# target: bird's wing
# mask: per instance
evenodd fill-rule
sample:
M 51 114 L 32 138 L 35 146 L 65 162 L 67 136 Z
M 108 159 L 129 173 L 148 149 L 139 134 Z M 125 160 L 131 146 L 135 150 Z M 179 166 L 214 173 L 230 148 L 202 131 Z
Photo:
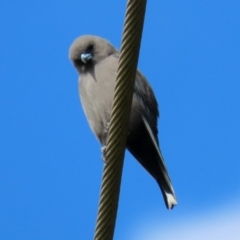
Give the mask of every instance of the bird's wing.
M 144 116 L 146 121 L 150 127 L 152 131 L 155 141 L 158 145 L 157 133 L 158 135 L 157 122 L 159 116 L 158 105 L 158 104 L 152 89 L 150 85 L 144 76 L 138 71 L 137 71 L 134 89 L 134 93 L 137 99 L 141 106 L 140 112 L 142 116 Z

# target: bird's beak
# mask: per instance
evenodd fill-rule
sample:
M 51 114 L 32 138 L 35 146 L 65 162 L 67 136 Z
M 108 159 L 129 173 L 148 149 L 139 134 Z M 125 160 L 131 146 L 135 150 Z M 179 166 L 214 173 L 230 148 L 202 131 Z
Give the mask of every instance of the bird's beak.
M 92 54 L 88 53 L 83 53 L 83 55 L 82 53 L 80 57 L 82 62 L 86 64 L 88 61 L 92 59 Z

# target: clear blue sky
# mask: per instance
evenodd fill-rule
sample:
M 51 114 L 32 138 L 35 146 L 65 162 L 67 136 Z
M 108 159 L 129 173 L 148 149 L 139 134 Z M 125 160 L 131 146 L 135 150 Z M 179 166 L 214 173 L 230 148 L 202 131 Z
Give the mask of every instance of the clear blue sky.
M 94 233 L 103 164 L 99 145 L 89 128 L 79 101 L 77 85 L 77 74 L 68 58 L 68 49 L 74 39 L 82 34 L 93 34 L 106 38 L 119 48 L 120 46 L 126 1 L 28 1 L 15 1 L 2 1 L 0 8 L 0 146 L 0 239 L 6 240 L 19 239 L 92 239 Z M 127 152 L 125 159 L 115 239 L 131 240 L 144 227 L 150 229 L 152 221 L 159 224 L 159 240 L 162 232 L 168 229 L 173 232 L 178 222 L 186 221 L 185 228 L 190 229 L 193 222 L 202 214 L 208 218 L 208 213 L 218 212 L 220 218 L 224 221 L 221 211 L 226 211 L 230 205 L 234 209 L 240 209 L 240 146 L 240 2 L 236 0 L 230 1 L 148 1 L 139 62 L 139 68 L 148 79 L 153 87 L 160 106 L 161 117 L 159 123 L 161 148 L 178 197 L 178 205 L 172 212 L 165 209 L 161 193 L 156 183 L 136 161 Z M 156 239 L 148 235 L 148 239 Z M 240 213 L 237 217 L 239 223 Z

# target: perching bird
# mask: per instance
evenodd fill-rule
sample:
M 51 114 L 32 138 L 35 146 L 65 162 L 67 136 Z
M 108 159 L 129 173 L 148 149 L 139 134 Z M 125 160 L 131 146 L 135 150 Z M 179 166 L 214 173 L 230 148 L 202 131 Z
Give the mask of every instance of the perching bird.
M 91 129 L 98 139 L 103 147 L 105 146 L 113 99 L 114 89 L 116 80 L 119 57 L 119 51 L 106 40 L 96 36 L 86 35 L 78 38 L 73 42 L 70 48 L 69 56 L 80 76 L 79 81 L 79 89 L 81 102 L 86 116 Z M 157 121 L 159 114 L 157 102 L 152 89 L 145 77 L 137 70 L 130 119 L 128 130 L 129 132 L 126 147 L 130 152 L 155 179 L 160 187 L 165 201 L 166 207 L 169 209 L 173 208 L 177 203 L 176 197 L 159 147 L 158 136 Z

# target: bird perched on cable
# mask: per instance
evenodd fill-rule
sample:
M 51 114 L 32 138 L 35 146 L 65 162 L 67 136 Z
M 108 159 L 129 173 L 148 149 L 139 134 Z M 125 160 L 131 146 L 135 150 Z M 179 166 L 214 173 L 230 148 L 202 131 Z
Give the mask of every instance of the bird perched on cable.
M 79 82 L 79 89 L 81 102 L 86 116 L 91 129 L 100 142 L 103 147 L 106 145 L 106 140 L 113 100 L 114 90 L 116 81 L 119 57 L 119 51 L 106 40 L 96 36 L 86 35 L 78 38 L 72 43 L 69 53 L 70 58 L 77 71 L 80 75 Z M 159 114 L 157 102 L 152 89 L 145 77 L 138 70 L 136 76 L 131 111 L 130 120 L 128 130 L 129 132 L 126 147 L 130 152 L 150 174 L 154 177 L 161 189 L 167 209 L 172 209 L 177 203 L 176 197 L 159 147 L 157 121 Z

